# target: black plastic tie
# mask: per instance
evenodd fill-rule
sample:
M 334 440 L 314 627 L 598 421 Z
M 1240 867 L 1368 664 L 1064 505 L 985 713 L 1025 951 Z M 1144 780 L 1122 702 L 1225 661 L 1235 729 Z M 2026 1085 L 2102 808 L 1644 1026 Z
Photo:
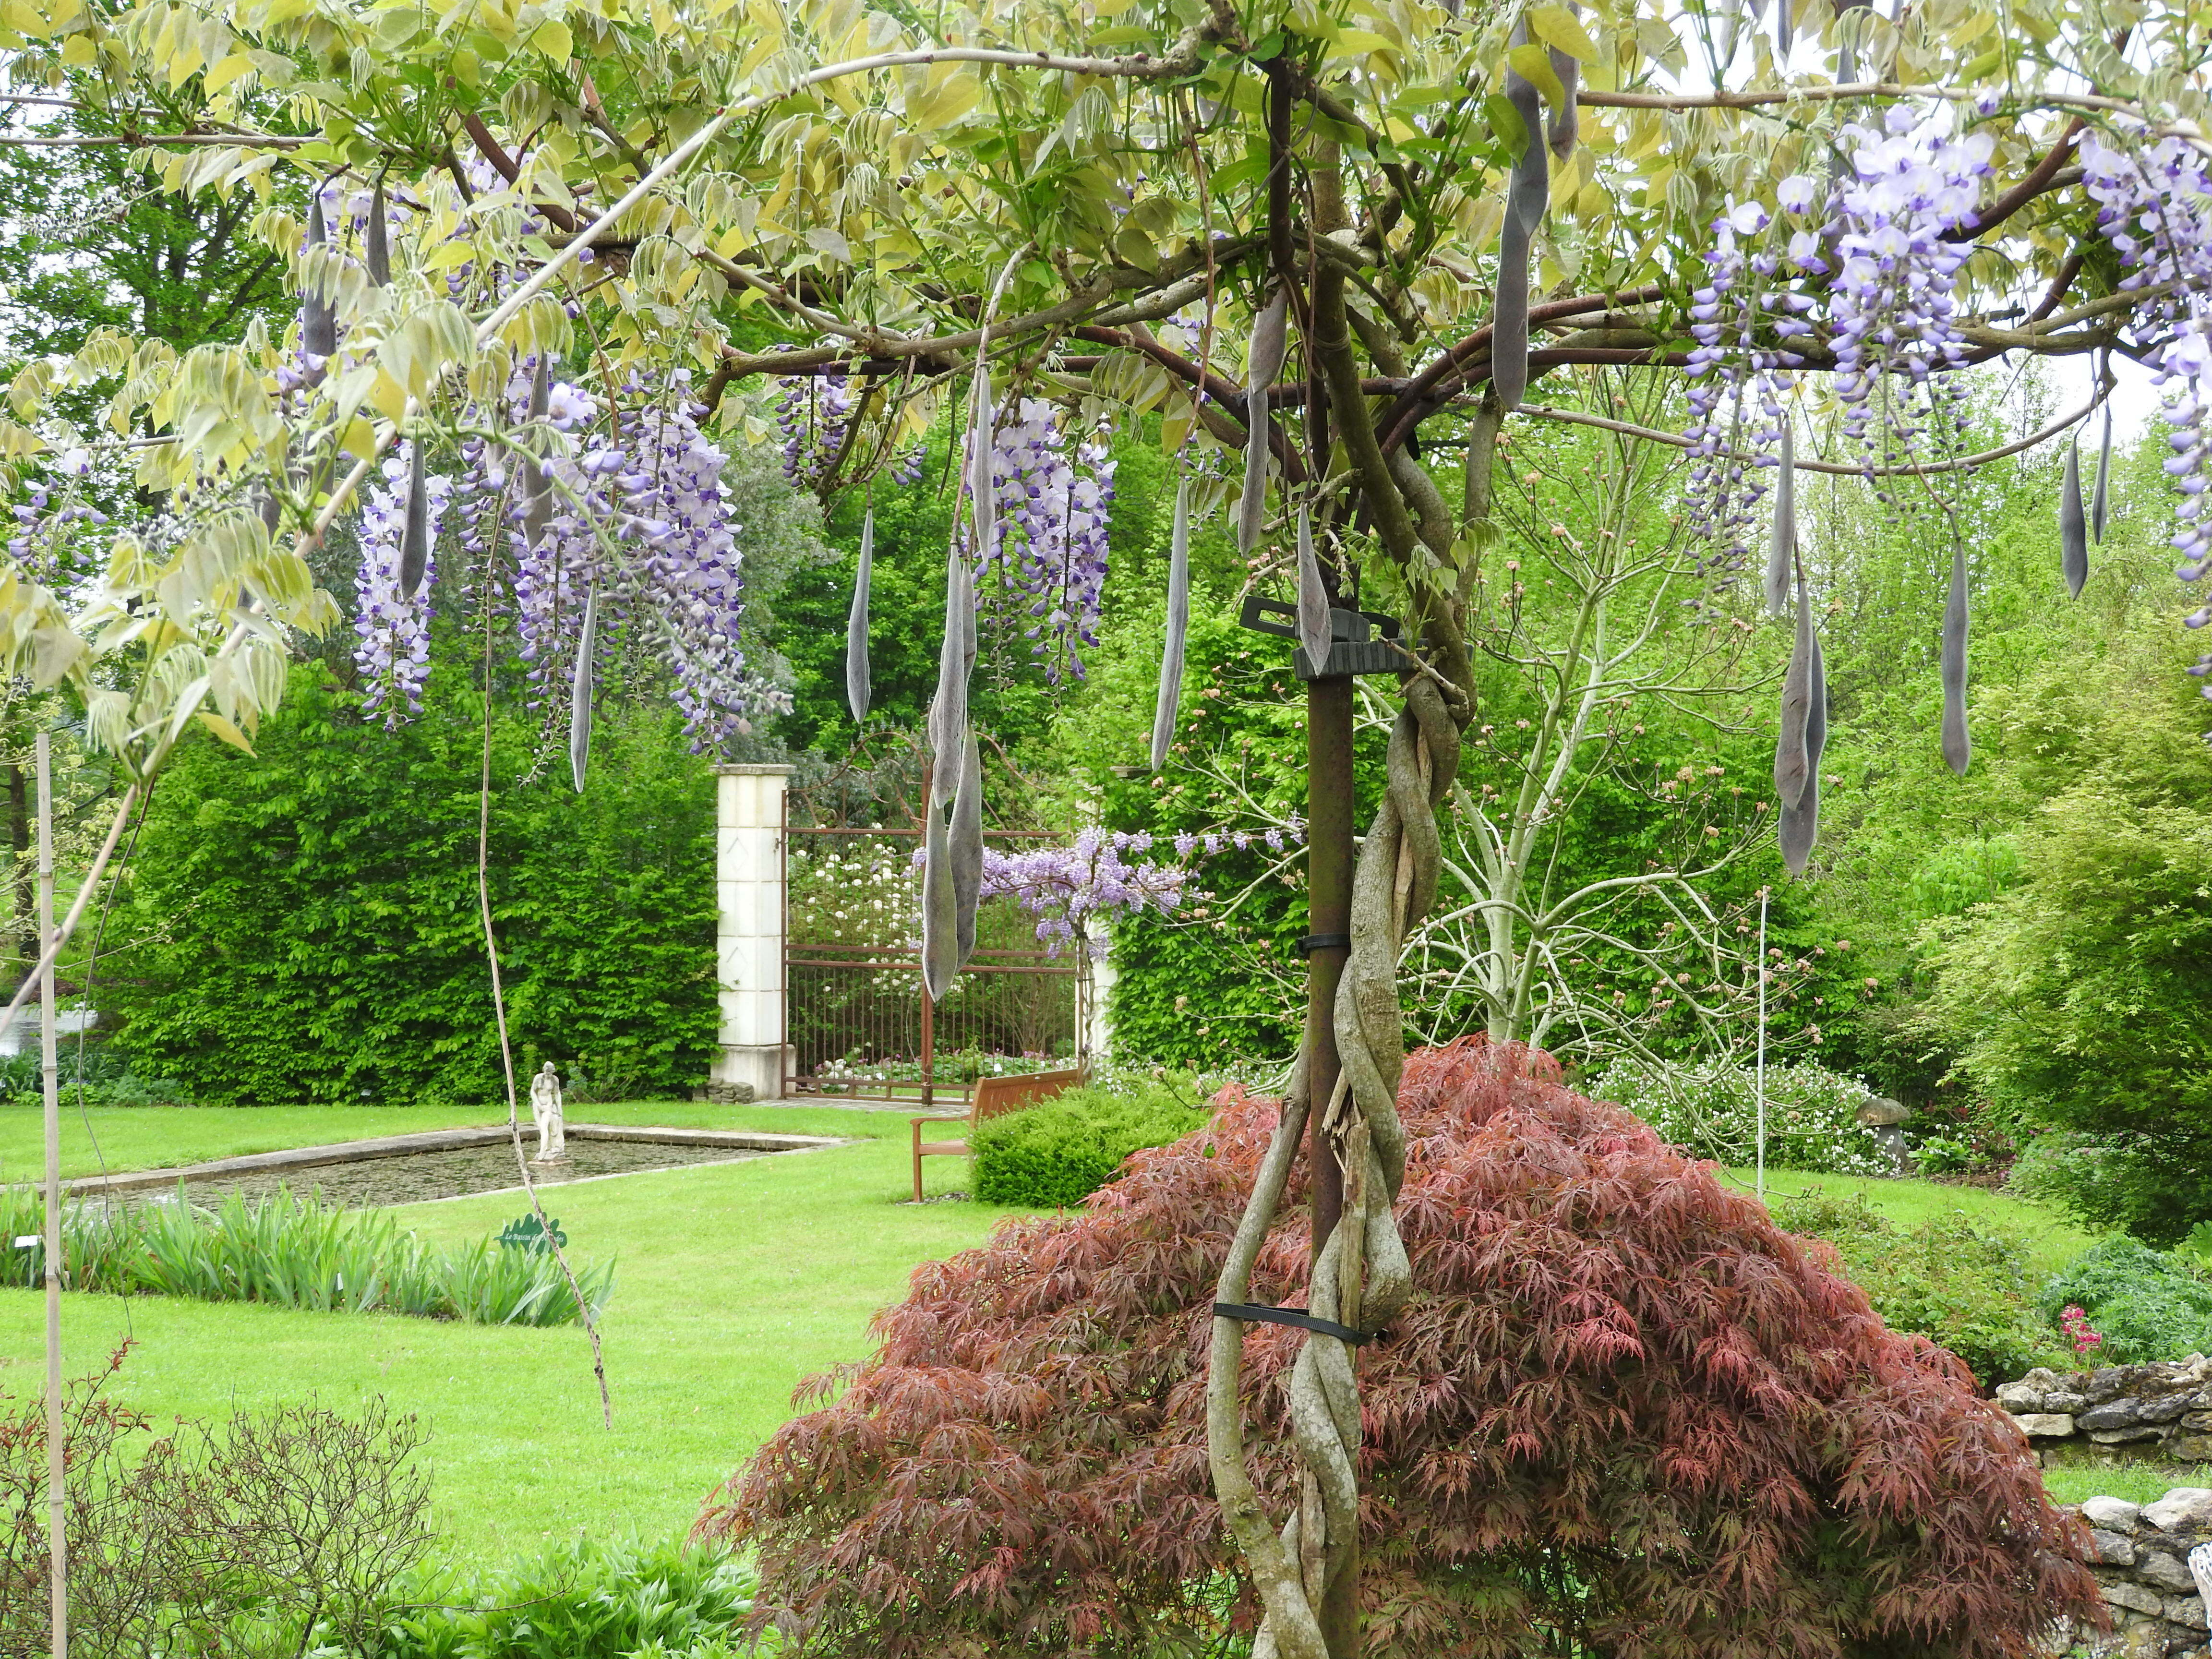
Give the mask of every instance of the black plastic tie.
M 1213 1316 L 1248 1322 L 1266 1322 L 1304 1329 L 1335 1338 L 1350 1345 L 1361 1345 L 1378 1340 L 1383 1332 L 1364 1332 L 1312 1316 L 1304 1310 L 1256 1304 L 1234 1304 L 1217 1303 L 1212 1305 Z
M 1316 951 L 1332 949 L 1350 949 L 1352 942 L 1349 933 L 1340 932 L 1304 935 L 1298 940 L 1297 947 L 1298 953 L 1304 956 L 1309 956 Z

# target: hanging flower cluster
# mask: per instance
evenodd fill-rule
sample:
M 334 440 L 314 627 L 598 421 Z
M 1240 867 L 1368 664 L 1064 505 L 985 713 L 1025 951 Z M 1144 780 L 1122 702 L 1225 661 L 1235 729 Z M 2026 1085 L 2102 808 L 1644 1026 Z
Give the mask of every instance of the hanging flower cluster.
M 1179 863 L 1127 860 L 1122 854 L 1150 853 L 1154 841 L 1149 833 L 1105 832 L 1095 829 L 1084 830 L 1069 844 L 1010 854 L 985 848 L 980 897 L 1011 896 L 1038 919 L 1036 933 L 1056 956 L 1064 943 L 1084 939 L 1092 957 L 1103 957 L 1109 943 L 1103 932 L 1094 934 L 1087 925 L 1093 916 L 1106 920 L 1151 911 L 1167 916 L 1179 908 L 1194 872 Z
M 1092 438 L 1071 446 L 1059 410 L 1047 400 L 1029 398 L 1014 406 L 993 434 L 989 473 L 997 506 L 995 528 L 980 556 L 979 592 L 998 593 L 1020 611 L 1014 617 L 1051 684 L 1085 676 L 1080 652 L 1095 645 L 1108 558 L 1115 465 L 1105 442 Z
M 1698 344 L 1689 355 L 1690 529 L 1707 547 L 1698 568 L 1712 574 L 1714 589 L 1725 590 L 1746 567 L 1760 500 L 1766 492 L 1765 453 L 1780 441 L 1784 418 L 1782 400 L 1800 355 L 1765 342 L 1768 336 L 1784 340 L 1811 331 L 1797 317 L 1811 302 L 1773 284 L 1780 263 L 1771 251 L 1753 251 L 1753 241 L 1767 229 L 1771 217 L 1757 202 L 1735 204 L 1714 222 L 1715 245 L 1705 253 L 1709 283 L 1692 295 L 1691 331 Z
M 381 465 L 382 482 L 368 491 L 360 528 L 361 563 L 356 576 L 356 660 L 361 671 L 363 708 L 368 712 L 383 711 L 387 729 L 421 712 L 422 690 L 428 667 L 431 582 L 439 529 L 456 488 L 451 477 L 429 472 L 425 478 L 430 556 L 422 580 L 412 597 L 401 592 L 400 563 L 411 472 L 412 444 L 403 441 Z
M 2142 309 L 2150 327 L 2167 337 L 2149 361 L 2163 396 L 2172 453 L 2164 465 L 2182 495 L 2172 544 L 2183 559 L 2177 574 L 2185 582 L 2201 582 L 2212 569 L 2212 513 L 2206 507 L 2212 483 L 2212 175 L 2203 155 L 2178 137 L 2145 143 L 2139 135 L 2123 135 L 2119 144 L 2087 133 L 2080 148 L 2087 188 L 2099 209 L 2100 228 L 2121 256 L 2124 290 L 2167 286 L 2172 290 L 2145 301 Z M 2184 618 L 2191 629 L 2212 624 L 2212 603 Z M 2212 653 L 2191 670 L 2201 678 L 2212 675 Z M 2212 680 L 2203 689 L 2212 698 Z
M 518 444 L 555 451 L 538 465 L 506 443 L 472 437 L 463 447 L 460 477 L 432 480 L 432 537 L 455 496 L 464 504 L 455 543 L 465 557 L 466 598 L 482 603 L 481 573 L 491 573 L 490 602 L 512 607 L 520 652 L 539 702 L 572 681 L 586 597 L 596 586 L 602 596 L 601 654 L 617 652 L 621 624 L 644 629 L 640 640 L 669 668 L 693 746 L 707 750 L 752 729 L 753 720 L 786 697 L 749 672 L 741 641 L 743 557 L 720 477 L 727 457 L 701 432 L 685 370 L 657 383 L 627 381 L 609 407 L 565 382 L 548 386 L 543 416 L 530 420 L 532 362 L 512 376 L 498 410 L 469 410 L 462 423 L 514 433 Z M 359 651 L 371 704 L 399 719 L 395 690 L 417 712 L 434 600 L 429 574 L 411 598 L 399 592 L 398 551 L 407 481 L 401 459 L 386 463 L 386 487 L 373 493 L 365 520 Z
M 7 551 L 20 572 L 35 581 L 58 590 L 70 586 L 82 573 L 74 567 L 83 558 L 77 538 L 108 522 L 107 515 L 83 500 L 76 489 L 52 480 L 82 478 L 90 472 L 90 457 L 84 449 L 70 450 L 47 465 L 47 476 L 33 484 L 27 498 L 11 508 L 15 530 L 7 541 Z
M 819 481 L 844 452 L 847 428 L 855 400 L 848 377 L 841 373 L 805 375 L 781 378 L 772 407 L 781 439 L 785 477 L 793 483 L 811 485 Z
M 1962 362 L 1955 286 L 1972 246 L 1943 234 L 1973 222 L 1995 143 L 1986 134 L 1950 135 L 1929 107 L 1899 105 L 1887 111 L 1881 128 L 1847 125 L 1838 137 L 1849 168 L 1830 185 L 1801 173 L 1778 181 L 1773 204 L 1735 202 L 1714 222 L 1706 285 L 1692 293 L 1689 440 L 1694 464 L 1690 487 L 1692 527 L 1711 544 L 1703 562 L 1724 588 L 1742 568 L 1783 426 L 1783 400 L 1806 343 L 1825 331 L 1834 355 L 1845 431 L 1870 471 L 1888 443 L 1907 444 L 1923 433 L 1923 407 L 1957 435 L 1964 388 L 1937 377 Z
M 1946 441 L 1962 434 L 1963 386 L 1930 380 L 1939 371 L 1960 366 L 1965 347 L 1957 323 L 1956 282 L 1972 247 L 1969 240 L 1945 240 L 1944 234 L 1977 222 L 1982 179 L 1990 173 L 1995 140 L 1985 132 L 1949 137 L 1933 125 L 1929 112 L 1900 105 L 1888 110 L 1882 130 L 1848 125 L 1842 134 L 1851 175 L 1839 183 L 1823 239 L 1832 241 L 1835 265 L 1829 293 L 1829 334 L 1838 367 L 1835 389 L 1844 407 L 1844 428 L 1871 469 L 1885 441 L 1875 428 L 1875 404 L 1884 402 L 1889 435 L 1905 447 L 1921 434 L 1910 398 L 1881 398 L 1884 375 L 1908 377 L 1913 389 L 1927 391 L 1932 412 L 1947 423 Z M 1808 233 L 1799 233 L 1807 250 L 1799 268 L 1821 270 Z

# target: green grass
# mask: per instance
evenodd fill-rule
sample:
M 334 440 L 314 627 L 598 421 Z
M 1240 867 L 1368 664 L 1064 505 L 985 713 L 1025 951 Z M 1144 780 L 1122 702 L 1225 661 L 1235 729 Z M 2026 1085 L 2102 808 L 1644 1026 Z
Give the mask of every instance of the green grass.
M 1765 1178 L 1769 1200 L 1815 1191 L 1845 1196 L 1862 1193 L 1874 1207 L 1901 1228 L 1910 1229 L 1937 1217 L 1961 1211 L 1976 1222 L 2000 1224 L 2022 1238 L 2027 1247 L 2027 1273 L 2032 1284 L 2039 1284 L 2094 1243 L 2098 1235 L 2079 1227 L 2053 1209 L 2006 1193 L 1914 1179 L 1888 1179 L 1818 1175 L 1769 1169 Z M 1730 1184 L 1747 1192 L 1753 1188 L 1754 1172 L 1745 1168 L 1722 1172 Z
M 2054 1503 L 2079 1504 L 2094 1496 L 2109 1496 L 2139 1504 L 2153 1503 L 2173 1487 L 2212 1487 L 2212 1467 L 2122 1457 L 2104 1458 L 2077 1455 L 2059 1462 L 2047 1462 L 2043 1472 L 2044 1486 Z
M 116 1387 L 121 1399 L 160 1418 L 218 1413 L 238 1403 L 315 1396 L 342 1406 L 374 1391 L 429 1421 L 436 1523 L 461 1561 L 510 1560 L 563 1537 L 665 1536 L 688 1528 L 706 1493 L 791 1413 L 791 1390 L 802 1377 L 866 1356 L 870 1318 L 903 1294 L 913 1267 L 981 1243 L 1003 1210 L 975 1204 L 901 1205 L 908 1184 L 904 1116 L 817 1109 L 654 1106 L 588 1109 L 591 1119 L 775 1127 L 878 1136 L 850 1146 L 585 1183 L 547 1196 L 581 1258 L 620 1257 L 619 1279 L 603 1327 L 616 1427 L 604 1430 L 583 1330 L 471 1327 L 396 1316 L 304 1314 L 250 1305 L 72 1295 L 64 1304 L 65 1358 L 73 1375 L 90 1370 L 125 1337 L 137 1343 Z M 116 1112 L 132 1121 L 108 1155 L 143 1167 L 234 1152 L 471 1121 L 465 1112 L 287 1113 L 295 1130 L 278 1134 L 276 1109 Z M 21 1395 L 40 1387 L 43 1298 L 34 1291 L 0 1290 L 0 1390 Z M 410 1206 L 397 1213 L 431 1243 L 470 1242 L 511 1220 L 523 1206 L 512 1194 Z M 925 1167 L 932 1192 L 965 1185 L 965 1161 L 937 1158 Z M 15 1114 L 8 1145 L 23 1138 Z
M 103 1108 L 80 1113 L 64 1096 L 62 1103 L 63 1174 L 67 1178 L 116 1171 L 173 1167 L 222 1158 L 434 1129 L 505 1123 L 506 1113 L 496 1107 L 431 1107 Z M 866 1138 L 905 1137 L 907 1114 L 805 1106 L 739 1107 L 693 1103 L 644 1102 L 574 1105 L 568 1115 L 577 1121 L 757 1130 Z M 42 1113 L 37 1106 L 0 1105 L 0 1182 L 38 1180 L 44 1170 Z M 526 1141 L 532 1134 L 526 1102 L 520 1118 Z

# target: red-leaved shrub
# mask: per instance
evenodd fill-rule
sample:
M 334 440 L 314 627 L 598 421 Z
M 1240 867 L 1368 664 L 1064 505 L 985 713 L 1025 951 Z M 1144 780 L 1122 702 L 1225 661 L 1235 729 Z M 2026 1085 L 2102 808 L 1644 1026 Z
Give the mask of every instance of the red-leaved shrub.
M 1389 1339 L 1364 1350 L 1364 1593 L 1370 1650 L 1380 1659 L 1487 1656 L 1997 1656 L 2027 1652 L 2057 1618 L 2100 1616 L 2081 1534 L 2050 1507 L 2021 1433 L 1942 1349 L 1886 1330 L 1823 1248 L 1799 1241 L 1623 1112 L 1569 1091 L 1548 1056 L 1472 1039 L 1411 1057 L 1400 1105 L 1412 1141 L 1401 1212 L 1421 1294 Z M 699 1527 L 757 1550 L 763 1579 L 757 1615 L 815 1655 L 889 1659 L 1237 1649 L 1255 1613 L 1209 1491 L 1200 1407 L 1213 1279 L 1275 1116 L 1272 1103 L 1230 1093 L 1211 1128 L 1135 1159 L 1082 1215 L 1007 1224 L 988 1247 L 916 1271 L 908 1300 L 879 1316 L 879 1358 L 808 1387 L 835 1403 L 788 1423 L 711 1502 Z M 1286 1444 L 1283 1391 L 1298 1334 L 1259 1325 L 1247 1337 L 1255 1449 Z M 1301 1304 L 1309 1237 L 1288 1206 L 1255 1282 L 1255 1297 Z M 1262 1479 L 1280 1505 L 1289 1468 L 1262 1454 Z

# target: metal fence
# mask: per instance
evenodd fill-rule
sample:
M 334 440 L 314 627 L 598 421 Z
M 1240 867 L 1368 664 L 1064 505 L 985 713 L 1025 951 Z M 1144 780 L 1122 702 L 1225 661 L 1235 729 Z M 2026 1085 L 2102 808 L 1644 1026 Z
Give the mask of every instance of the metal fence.
M 1051 956 L 1035 935 L 1035 920 L 1011 898 L 985 899 L 977 910 L 977 949 L 942 1003 L 933 1007 L 921 987 L 918 829 L 792 827 L 785 835 L 785 975 L 791 1073 L 785 1080 L 786 1097 L 828 1096 L 935 1103 L 963 1099 L 977 1075 L 1047 1068 L 1079 1053 L 1088 975 L 1075 955 Z M 1046 831 L 990 830 L 986 842 L 1006 845 L 1053 839 Z

